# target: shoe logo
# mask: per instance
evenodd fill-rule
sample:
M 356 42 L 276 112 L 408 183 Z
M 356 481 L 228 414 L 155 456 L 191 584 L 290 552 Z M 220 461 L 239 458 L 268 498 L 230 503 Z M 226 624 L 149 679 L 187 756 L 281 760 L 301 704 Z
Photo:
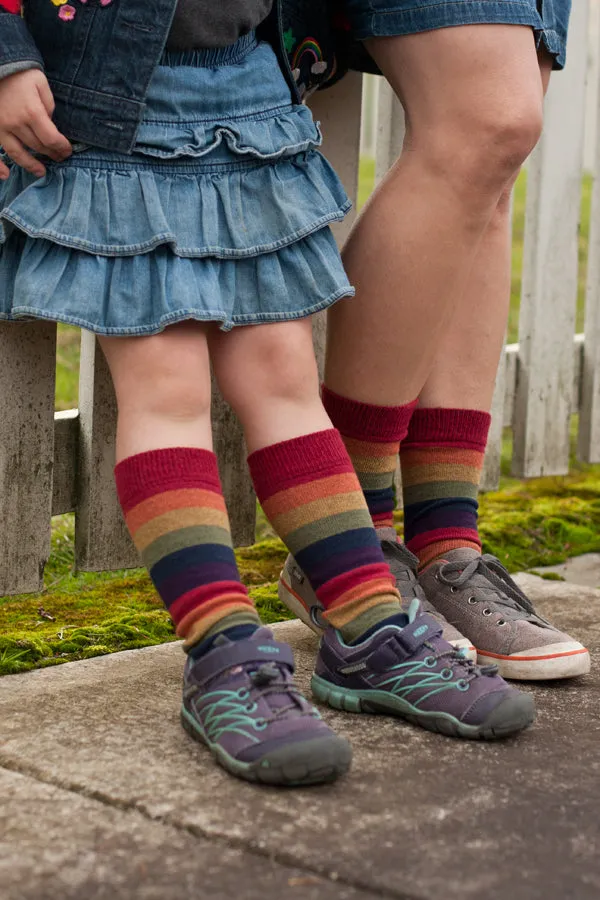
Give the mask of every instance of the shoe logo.
M 416 638 L 420 636 L 428 631 L 428 627 L 427 625 L 423 625 L 418 628 L 413 632 L 413 636 Z
M 303 584 L 303 583 L 305 579 L 304 575 L 301 570 L 296 567 L 295 566 L 292 570 L 292 574 L 294 578 L 298 581 L 299 584 Z
M 340 668 L 338 672 L 345 675 L 356 673 L 365 670 L 367 666 L 366 662 L 362 662 Z
M 262 652 L 274 654 L 279 654 L 280 652 L 279 648 L 273 646 L 267 645 L 265 646 L 258 646 L 260 647 L 256 648 Z

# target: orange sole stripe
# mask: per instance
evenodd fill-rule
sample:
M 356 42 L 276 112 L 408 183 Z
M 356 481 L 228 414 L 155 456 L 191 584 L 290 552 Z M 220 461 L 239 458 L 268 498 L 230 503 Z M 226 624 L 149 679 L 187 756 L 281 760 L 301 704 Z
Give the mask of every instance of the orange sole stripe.
M 531 661 L 537 661 L 567 657 L 578 655 L 589 652 L 585 647 L 580 650 L 568 651 L 565 652 L 539 656 L 518 656 L 502 655 L 496 654 L 486 651 L 476 650 L 479 655 L 501 660 L 516 661 L 522 661 L 526 662 Z
M 287 591 L 289 593 L 299 602 L 308 614 L 310 612 L 310 608 L 306 604 L 303 599 L 299 594 L 295 592 L 293 588 L 287 583 L 283 577 L 280 578 L 282 584 Z

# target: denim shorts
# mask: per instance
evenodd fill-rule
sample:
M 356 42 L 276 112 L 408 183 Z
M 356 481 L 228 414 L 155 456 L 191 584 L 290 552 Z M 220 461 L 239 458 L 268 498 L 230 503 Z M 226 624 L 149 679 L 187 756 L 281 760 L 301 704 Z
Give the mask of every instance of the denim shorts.
M 565 64 L 567 33 L 571 4 L 571 0 L 344 0 L 354 37 L 358 40 L 379 37 L 413 34 L 441 28 L 478 24 L 509 24 L 529 26 L 534 30 L 539 46 L 545 48 L 554 59 L 555 68 L 563 68 Z
M 291 103 L 290 92 L 271 47 L 249 34 L 229 48 L 164 55 L 149 87 L 146 110 L 132 155 L 81 147 L 63 164 L 48 163 L 46 177 L 37 179 L 15 165 L 0 189 L 0 319 L 44 318 L 74 324 L 104 335 L 152 334 L 185 319 L 218 322 L 225 331 L 237 325 L 282 321 L 305 317 L 352 293 L 329 224 L 344 217 L 350 205 L 339 179 L 318 150 L 322 138 L 308 108 Z

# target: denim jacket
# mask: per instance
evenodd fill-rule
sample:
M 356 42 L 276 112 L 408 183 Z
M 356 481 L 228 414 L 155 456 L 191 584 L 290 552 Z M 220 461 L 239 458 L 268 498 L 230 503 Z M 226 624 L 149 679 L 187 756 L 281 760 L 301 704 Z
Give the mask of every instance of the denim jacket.
M 147 87 L 166 43 L 177 0 L 58 0 L 22 0 L 22 15 L 8 10 L 18 7 L 19 0 L 0 0 L 0 78 L 31 67 L 43 69 L 48 79 L 56 102 L 54 120 L 58 128 L 71 140 L 126 153 L 131 152 L 143 113 Z M 300 102 L 314 90 L 341 78 L 349 63 L 343 21 L 335 19 L 338 7 L 336 0 L 275 0 L 273 11 L 262 27 L 263 37 L 273 44 L 290 85 L 294 102 Z

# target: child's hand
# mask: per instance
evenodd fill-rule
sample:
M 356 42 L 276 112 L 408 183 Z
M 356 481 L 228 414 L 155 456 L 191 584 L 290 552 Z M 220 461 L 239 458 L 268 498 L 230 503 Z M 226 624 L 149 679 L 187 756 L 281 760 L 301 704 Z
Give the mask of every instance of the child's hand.
M 43 177 L 46 171 L 44 165 L 29 152 L 27 148 L 57 161 L 67 158 L 72 152 L 71 143 L 58 130 L 51 119 L 55 104 L 46 76 L 40 70 L 31 69 L 11 75 L 0 81 L 0 145 L 15 163 L 38 177 Z M 0 162 L 0 179 L 5 180 L 9 174 L 9 169 L 5 164 Z

